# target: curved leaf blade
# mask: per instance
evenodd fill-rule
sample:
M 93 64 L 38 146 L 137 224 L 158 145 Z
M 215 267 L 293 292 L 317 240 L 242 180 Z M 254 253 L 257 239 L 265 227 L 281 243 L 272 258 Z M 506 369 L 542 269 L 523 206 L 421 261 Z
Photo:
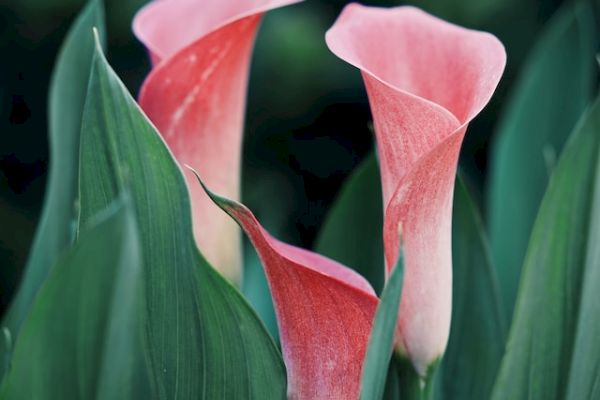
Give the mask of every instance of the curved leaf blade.
M 383 288 L 384 276 L 383 243 L 383 215 L 381 191 L 381 183 L 376 155 L 372 153 L 366 157 L 345 182 L 337 198 L 331 208 L 316 240 L 315 251 L 333 259 L 356 270 L 370 282 L 377 293 Z
M 512 315 L 523 262 L 536 215 L 557 157 L 561 154 L 564 144 L 584 109 L 592 97 L 597 72 L 594 58 L 596 46 L 596 38 L 592 8 L 587 0 L 565 4 L 550 23 L 533 52 L 520 79 L 497 132 L 492 156 L 490 188 L 488 195 L 489 224 L 492 258 L 497 269 L 508 317 Z
M 49 116 L 50 162 L 49 175 L 43 210 L 20 287 L 2 324 L 14 340 L 33 302 L 38 290 L 61 253 L 70 246 L 73 240 L 73 223 L 75 215 L 79 153 L 79 140 L 83 108 L 94 49 L 94 43 L 90 32 L 94 26 L 98 28 L 102 42 L 104 42 L 104 16 L 101 0 L 91 0 L 81 12 L 70 29 L 60 51 L 51 80 L 49 98 Z M 0 378 L 3 374 L 5 363 L 0 363 Z M 7 361 L 10 357 L 8 353 L 3 356 Z M 2 349 L 7 352 L 11 349 Z
M 571 363 L 568 388 L 566 398 L 570 400 L 600 398 L 600 343 L 598 339 L 600 335 L 600 303 L 598 299 L 598 289 L 600 282 L 600 236 L 600 163 L 596 162 L 596 168 L 590 215 L 590 223 L 588 233 L 588 245 L 585 263 L 585 270 L 582 277 L 583 282 L 575 342 Z
M 145 335 L 147 357 L 155 398 L 180 398 L 284 398 L 286 386 L 285 369 L 279 352 L 260 321 L 242 296 L 209 265 L 197 250 L 192 231 L 190 202 L 184 177 L 158 133 L 141 111 L 106 61 L 101 49 L 97 46 L 84 114 L 81 147 L 80 198 L 81 208 L 80 223 L 84 223 L 99 209 L 103 208 L 126 185 L 130 186 L 137 219 L 139 224 L 144 266 L 146 301 L 142 313 Z
M 361 387 L 360 400 L 381 400 L 384 394 L 386 385 L 386 372 L 391 359 L 399 307 L 402 290 L 403 278 L 403 257 L 401 252 L 397 264 L 385 286 L 379 303 L 377 307 L 361 375 Z
M 141 263 L 137 230 L 131 205 L 120 198 L 104 212 L 98 223 L 82 234 L 78 242 L 53 268 L 39 292 L 17 340 L 11 368 L 4 380 L 0 397 L 4 399 L 122 399 L 131 398 L 132 369 L 139 341 L 138 320 L 140 301 Z
M 440 388 L 437 398 L 468 400 L 488 399 L 504 352 L 507 324 L 495 269 L 492 266 L 487 239 L 479 213 L 470 195 L 463 179 L 459 174 L 455 183 L 453 214 L 453 300 L 451 330 L 447 349 L 438 372 Z
M 590 229 L 597 231 L 597 209 L 599 199 L 595 197 L 597 189 L 600 147 L 600 101 L 597 100 L 586 114 L 567 145 L 551 179 L 534 227 L 523 270 L 523 275 L 507 348 L 493 394 L 493 399 L 561 399 L 565 397 L 576 337 L 582 338 L 578 346 L 586 342 L 584 338 L 591 332 L 577 332 L 579 317 L 581 327 L 589 328 L 598 323 L 598 316 L 594 315 L 589 321 L 580 321 L 584 316 L 581 307 L 587 313 L 589 309 L 590 285 L 596 287 L 597 282 L 590 282 L 585 279 L 597 277 L 598 261 L 594 254 L 597 250 L 596 233 L 590 234 Z M 600 357 L 600 347 L 597 342 L 585 350 L 597 361 Z M 580 371 L 583 375 L 582 380 L 596 379 L 595 369 Z

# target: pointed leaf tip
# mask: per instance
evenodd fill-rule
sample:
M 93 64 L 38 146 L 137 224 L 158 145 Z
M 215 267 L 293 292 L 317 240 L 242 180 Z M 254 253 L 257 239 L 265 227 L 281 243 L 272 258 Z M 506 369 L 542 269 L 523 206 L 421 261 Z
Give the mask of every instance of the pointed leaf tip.
M 92 29 L 93 34 L 96 48 L 97 51 L 103 52 L 99 34 L 98 30 L 96 26 L 92 27 Z

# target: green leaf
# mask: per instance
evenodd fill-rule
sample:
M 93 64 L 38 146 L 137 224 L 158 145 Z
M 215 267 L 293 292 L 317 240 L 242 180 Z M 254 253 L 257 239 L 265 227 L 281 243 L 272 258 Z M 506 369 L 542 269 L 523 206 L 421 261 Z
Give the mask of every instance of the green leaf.
M 139 227 L 144 265 L 144 286 L 146 298 L 142 314 L 146 343 L 145 347 L 155 398 L 256 399 L 286 398 L 286 374 L 281 355 L 259 319 L 238 291 L 216 272 L 199 253 L 193 237 L 189 196 L 183 175 L 158 133 L 147 119 L 104 58 L 101 49 L 97 46 L 84 113 L 81 146 L 80 197 L 80 220 L 83 224 L 98 210 L 103 208 L 126 186 L 130 186 Z
M 384 393 L 386 381 L 386 374 L 382 372 L 387 371 L 391 357 L 401 295 L 402 291 L 403 275 L 403 258 L 401 253 L 396 266 L 383 290 L 380 302 L 377 308 L 370 336 L 362 372 L 361 381 L 361 389 L 360 400 L 380 400 Z
M 592 97 L 596 73 L 595 57 L 596 39 L 592 8 L 587 1 L 566 2 L 550 23 L 533 52 L 521 76 L 496 134 L 496 143 L 492 146 L 491 183 L 488 198 L 489 222 L 492 258 L 498 271 L 501 288 L 509 317 L 512 313 L 524 257 L 534 221 L 551 172 L 567 138 L 585 107 Z
M 43 211 L 19 290 L 3 323 L 14 339 L 33 302 L 38 290 L 61 253 L 72 244 L 73 237 L 73 225 L 77 192 L 77 182 L 79 151 L 79 138 L 83 108 L 94 48 L 93 39 L 91 33 L 92 27 L 96 26 L 103 36 L 104 28 L 103 10 L 100 0 L 92 0 L 79 15 L 67 35 L 59 54 L 50 85 L 49 104 L 50 167 L 47 189 Z M 0 363 L 0 378 L 3 374 L 5 363 Z M 9 354 L 0 355 L 0 360 L 4 358 L 9 359 Z
M 591 338 L 599 323 L 598 313 L 590 315 L 598 306 L 597 289 L 600 282 L 598 278 L 598 231 L 600 227 L 598 219 L 600 166 L 600 101 L 597 100 L 579 125 L 566 147 L 552 176 L 535 223 L 525 263 L 507 349 L 494 390 L 494 399 L 541 399 L 548 400 L 565 398 L 568 378 L 575 379 L 569 388 L 571 395 L 597 391 L 600 344 L 597 336 Z M 584 395 L 576 398 L 594 398 Z
M 15 347 L 11 367 L 3 383 L 0 398 L 13 400 L 48 399 L 123 399 L 130 398 L 129 388 L 133 377 L 132 368 L 135 352 L 135 344 L 140 342 L 137 319 L 141 298 L 138 284 L 141 280 L 140 246 L 132 208 L 126 199 L 117 201 L 96 220 L 97 224 L 83 233 L 76 244 L 53 268 L 39 292 L 23 325 Z
M 373 152 L 361 163 L 344 184 L 327 217 L 316 241 L 315 251 L 354 269 L 362 275 L 370 282 L 377 293 L 381 291 L 384 282 L 383 237 L 383 216 L 380 179 L 377 158 Z
M 591 209 L 587 241 L 588 245 L 585 257 L 585 269 L 583 273 L 578 320 L 572 359 L 567 394 L 566 398 L 570 400 L 585 399 L 600 399 L 600 302 L 598 298 L 598 289 L 600 285 L 600 228 L 600 163 L 597 156 L 594 174 L 593 189 L 590 193 L 591 199 Z M 597 137 L 600 126 L 595 125 L 595 134 Z
M 463 180 L 459 174 L 455 185 L 453 215 L 453 284 L 452 319 L 450 335 L 447 348 L 438 373 L 439 385 L 436 391 L 437 398 L 443 399 L 469 400 L 489 399 L 494 381 L 504 352 L 507 325 L 495 271 L 490 260 L 489 247 L 480 216 Z

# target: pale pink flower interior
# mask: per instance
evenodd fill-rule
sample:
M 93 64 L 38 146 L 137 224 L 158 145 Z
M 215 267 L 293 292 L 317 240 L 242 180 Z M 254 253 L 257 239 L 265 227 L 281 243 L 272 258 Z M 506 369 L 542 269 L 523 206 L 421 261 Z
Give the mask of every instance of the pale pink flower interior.
M 466 29 L 438 19 L 414 7 L 400 7 L 388 9 L 350 4 L 341 14 L 336 24 L 327 34 L 327 42 L 331 50 L 341 58 L 390 86 L 434 103 L 449 111 L 462 124 L 473 118 L 484 106 L 492 95 L 505 63 L 498 60 L 505 57 L 502 45 L 493 35 Z

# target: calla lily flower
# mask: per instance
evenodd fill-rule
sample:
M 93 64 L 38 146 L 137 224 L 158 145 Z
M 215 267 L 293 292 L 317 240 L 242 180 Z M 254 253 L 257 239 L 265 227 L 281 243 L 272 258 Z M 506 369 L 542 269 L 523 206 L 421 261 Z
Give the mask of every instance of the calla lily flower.
M 404 255 L 404 281 L 395 342 L 395 350 L 410 358 L 417 372 L 423 377 L 444 352 L 449 332 L 451 309 L 451 215 L 454 182 L 460 148 L 468 123 L 480 112 L 495 90 L 505 65 L 505 51 L 495 36 L 451 25 L 410 6 L 386 9 L 349 5 L 326 35 L 327 43 L 334 53 L 362 70 L 374 117 L 383 182 L 385 259 L 388 276 L 398 258 L 401 237 Z M 356 272 L 328 258 L 278 241 L 265 231 L 247 208 L 236 202 L 211 193 L 207 190 L 213 201 L 238 222 L 250 238 L 260 257 L 266 272 L 275 306 L 288 378 L 288 394 L 291 399 L 355 399 L 359 397 L 362 366 L 378 300 L 371 286 Z
M 460 148 L 468 124 L 490 100 L 504 70 L 506 55 L 502 44 L 491 34 L 467 29 L 445 22 L 413 7 L 401 7 L 386 9 L 351 4 L 347 6 L 326 35 L 327 44 L 334 54 L 361 70 L 373 114 L 381 172 L 384 207 L 384 247 L 387 276 L 395 264 L 399 253 L 399 235 L 402 234 L 405 263 L 405 271 L 397 334 L 397 350 L 409 356 L 418 373 L 424 376 L 429 368 L 444 352 L 449 334 L 452 294 L 451 219 L 454 182 Z
M 264 266 L 274 302 L 288 379 L 288 399 L 355 399 L 359 396 L 361 371 L 378 299 L 370 284 L 358 273 L 326 257 L 279 241 L 266 232 L 245 206 L 207 191 L 219 206 L 240 224 L 251 240 Z
M 411 7 L 385 9 L 352 5 L 346 7 L 325 38 L 332 52 L 362 70 L 374 118 L 381 168 L 384 209 L 384 244 L 387 277 L 398 259 L 401 239 L 404 253 L 404 281 L 395 342 L 396 351 L 410 358 L 416 370 L 423 378 L 444 352 L 450 329 L 452 276 L 451 255 L 451 221 L 453 190 L 460 147 L 469 122 L 479 113 L 492 96 L 504 69 L 506 57 L 502 44 L 492 35 L 455 26 Z M 295 399 L 358 398 L 360 391 L 360 376 L 368 339 L 378 299 L 367 282 L 347 267 L 317 254 L 285 244 L 271 237 L 243 205 L 208 192 L 216 203 L 239 223 L 249 236 L 263 263 L 274 301 L 288 375 L 289 397 Z
M 243 126 L 249 66 L 254 39 L 263 13 L 271 9 L 293 3 L 300 0 L 180 0 L 158 0 L 147 5 L 136 15 L 133 25 L 134 32 L 148 49 L 153 66 L 141 89 L 138 102 L 159 131 L 179 163 L 192 165 L 199 170 L 206 182 L 221 193 L 233 199 L 240 197 L 240 167 Z M 221 213 L 196 183 L 193 174 L 186 172 L 192 205 L 195 238 L 201 250 L 211 264 L 232 281 L 239 282 L 241 271 L 241 242 L 238 228 L 229 218 Z

